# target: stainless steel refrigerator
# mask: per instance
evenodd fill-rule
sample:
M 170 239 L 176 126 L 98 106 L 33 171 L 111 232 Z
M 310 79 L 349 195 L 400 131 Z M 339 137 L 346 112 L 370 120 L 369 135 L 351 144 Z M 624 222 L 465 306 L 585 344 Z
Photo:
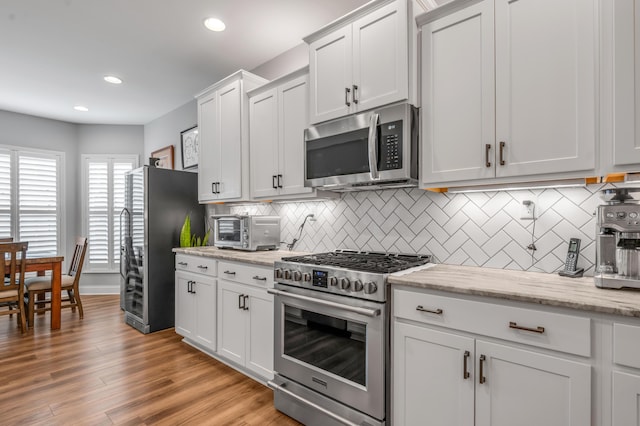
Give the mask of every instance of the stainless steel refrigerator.
M 148 333 L 174 326 L 175 297 L 174 286 L 174 254 L 171 249 L 179 246 L 179 235 L 186 216 L 189 212 L 192 231 L 204 236 L 204 206 L 198 204 L 197 181 L 197 173 L 144 166 L 125 174 L 125 206 L 120 215 L 120 264 L 121 286 L 121 307 L 125 312 L 125 322 L 144 333 Z

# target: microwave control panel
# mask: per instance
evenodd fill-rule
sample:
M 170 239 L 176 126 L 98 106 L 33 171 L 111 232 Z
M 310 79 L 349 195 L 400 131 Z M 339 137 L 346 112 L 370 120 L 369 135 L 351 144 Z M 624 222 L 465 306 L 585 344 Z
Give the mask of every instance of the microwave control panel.
M 401 120 L 393 122 L 380 124 L 380 134 L 379 159 L 378 170 L 389 170 L 400 169 L 402 168 L 403 148 L 403 143 L 402 139 L 403 135 L 403 122 Z

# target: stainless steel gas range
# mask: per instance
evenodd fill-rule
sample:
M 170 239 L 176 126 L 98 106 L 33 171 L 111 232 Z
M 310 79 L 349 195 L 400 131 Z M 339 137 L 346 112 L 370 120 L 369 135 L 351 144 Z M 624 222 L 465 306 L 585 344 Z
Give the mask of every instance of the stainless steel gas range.
M 274 391 L 274 403 L 277 409 L 307 425 L 386 425 L 389 412 L 390 367 L 389 308 L 390 293 L 386 279 L 391 274 L 430 263 L 431 256 L 338 250 L 333 252 L 283 258 L 274 265 L 275 287 L 268 292 L 274 294 L 275 328 L 274 362 L 275 378 L 268 384 Z

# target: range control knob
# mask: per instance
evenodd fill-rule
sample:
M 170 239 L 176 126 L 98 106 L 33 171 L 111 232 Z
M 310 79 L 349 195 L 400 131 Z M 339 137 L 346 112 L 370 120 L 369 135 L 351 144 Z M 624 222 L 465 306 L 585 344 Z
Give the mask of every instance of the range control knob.
M 290 280 L 291 278 L 291 271 L 287 269 L 288 270 L 284 270 L 283 275 L 284 279 L 286 280 Z
M 354 282 L 354 292 L 358 292 L 362 291 L 364 286 L 363 285 L 362 281 L 358 279 L 357 278 Z
M 376 293 L 378 288 L 376 283 L 374 282 L 368 282 L 364 284 L 364 293 L 367 294 L 371 294 Z
M 332 276 L 329 280 L 330 285 L 334 287 L 337 286 L 338 282 L 338 279 L 336 277 Z
M 340 286 L 341 290 L 345 291 L 349 290 L 351 284 L 349 279 L 345 277 L 344 277 L 340 279 Z
M 303 281 L 307 282 L 311 281 L 311 275 L 308 273 L 304 273 L 303 276 Z
M 279 279 L 283 277 L 283 270 L 280 268 L 276 268 L 274 272 L 274 277 L 277 279 Z
M 302 276 L 301 272 L 297 271 L 294 271 L 293 274 L 293 280 L 296 281 L 300 281 L 302 277 Z

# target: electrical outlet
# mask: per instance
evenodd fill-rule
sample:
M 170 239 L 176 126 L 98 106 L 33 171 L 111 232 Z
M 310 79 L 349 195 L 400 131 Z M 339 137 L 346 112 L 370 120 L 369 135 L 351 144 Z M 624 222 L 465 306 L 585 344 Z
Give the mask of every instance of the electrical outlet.
M 521 210 L 520 219 L 523 220 L 535 220 L 535 202 L 531 200 L 524 200 L 522 203 Z

